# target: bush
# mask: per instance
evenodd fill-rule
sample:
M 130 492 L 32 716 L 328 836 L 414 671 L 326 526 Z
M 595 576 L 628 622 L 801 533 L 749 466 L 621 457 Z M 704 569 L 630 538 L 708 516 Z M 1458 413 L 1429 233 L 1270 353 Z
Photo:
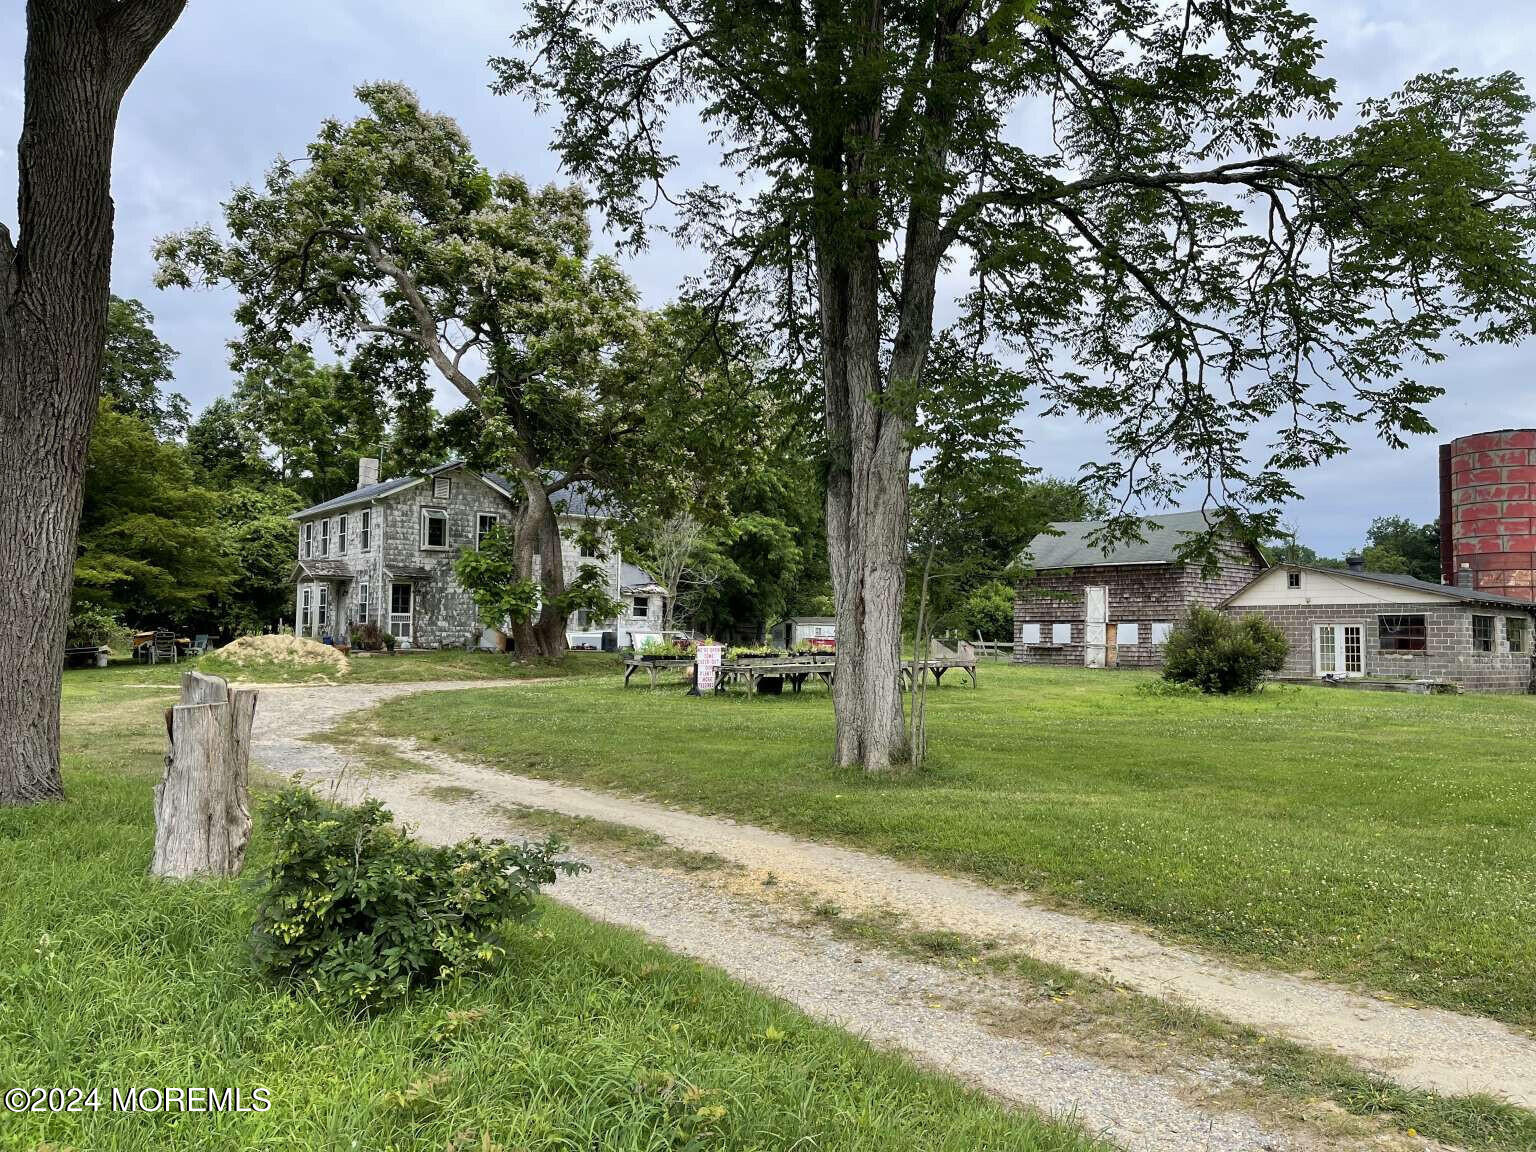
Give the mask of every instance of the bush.
M 264 808 L 276 846 L 252 932 L 258 966 L 270 976 L 305 980 L 321 993 L 346 1004 L 369 1006 L 397 998 L 416 986 L 485 970 L 505 952 L 499 930 L 506 922 L 531 920 L 539 887 L 585 867 L 556 857 L 559 841 L 519 845 L 471 839 L 449 848 L 423 844 L 392 825 L 390 813 L 376 800 L 352 808 L 326 803 L 303 788 L 281 790 Z
M 369 621 L 361 624 L 352 630 L 350 637 L 351 646 L 355 649 L 361 651 L 380 651 L 386 648 L 386 634 L 377 623 Z
M 1165 648 L 1163 679 L 1192 685 L 1204 693 L 1225 694 L 1254 692 L 1261 686 L 1264 674 L 1277 672 L 1283 667 L 1289 646 L 1280 630 L 1260 616 L 1250 615 L 1237 619 L 1195 604 L 1170 635 Z
M 965 634 L 970 639 L 980 634 L 983 638 L 996 641 L 1013 639 L 1015 589 L 1000 581 L 991 581 L 974 589 L 965 600 L 963 608 Z

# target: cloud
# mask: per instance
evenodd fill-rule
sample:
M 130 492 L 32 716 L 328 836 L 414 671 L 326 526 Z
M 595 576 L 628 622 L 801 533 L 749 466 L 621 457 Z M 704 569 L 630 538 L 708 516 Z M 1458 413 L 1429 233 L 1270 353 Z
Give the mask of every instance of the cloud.
M 398 79 L 417 89 L 426 105 L 457 117 L 489 167 L 516 170 L 538 183 L 560 177 L 548 149 L 549 125 L 517 100 L 491 94 L 487 58 L 503 50 L 522 16 L 514 6 L 490 0 L 268 0 L 260 5 L 192 4 L 127 96 L 120 123 L 113 184 L 118 208 L 114 290 L 143 299 L 156 315 L 159 333 L 181 352 L 177 385 L 199 406 L 231 387 L 225 344 L 233 333 L 228 292 L 157 292 L 151 285 L 150 243 L 163 232 L 218 219 L 218 204 L 237 185 L 258 179 L 275 156 L 300 154 L 324 117 L 353 115 L 352 88 L 366 79 Z M 1313 5 L 1327 46 L 1326 65 L 1348 110 L 1366 96 L 1383 94 L 1419 71 L 1455 66 L 1475 74 L 1515 68 L 1530 77 L 1536 38 L 1527 0 L 1448 5 L 1441 0 L 1357 0 Z M 1300 477 L 1306 500 L 1291 511 L 1305 541 L 1333 553 L 1357 545 L 1371 516 L 1395 513 L 1426 521 L 1437 513 L 1435 437 L 1419 437 L 1407 452 L 1391 452 L 1359 428 L 1349 456 Z M 1447 362 L 1424 371 L 1423 378 L 1448 389 L 1430 414 L 1445 436 L 1511 425 L 1536 425 L 1536 353 L 1529 349 L 1453 349 Z M 1033 462 L 1064 476 L 1103 451 L 1103 435 L 1080 421 L 1040 421 L 1032 428 Z M 21 125 L 22 4 L 0 12 L 0 58 L 12 66 L 0 73 L 0 134 L 15 140 Z M 675 251 L 659 236 L 654 247 L 625 263 L 649 304 L 662 303 L 700 262 L 695 254 Z M 703 128 L 684 134 L 684 180 L 713 162 Z M 0 203 L 15 204 L 15 164 L 0 166 Z M 1024 116 L 1021 131 L 1038 131 L 1038 117 Z

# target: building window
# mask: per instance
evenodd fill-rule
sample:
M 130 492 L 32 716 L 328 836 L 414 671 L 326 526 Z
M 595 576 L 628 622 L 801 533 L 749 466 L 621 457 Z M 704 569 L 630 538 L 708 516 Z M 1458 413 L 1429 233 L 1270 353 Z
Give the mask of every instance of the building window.
M 449 500 L 451 493 L 451 479 L 448 477 L 436 477 L 433 481 L 433 498 L 437 500 Z
M 580 631 L 584 631 L 588 630 L 590 623 L 590 613 L 587 609 L 577 610 L 575 617 L 575 622 L 576 630 Z
M 1382 652 L 1422 652 L 1426 650 L 1426 616 L 1422 614 L 1406 614 L 1402 615 L 1382 615 L 1378 617 L 1379 647 Z
M 1121 622 L 1116 625 L 1116 632 L 1117 646 L 1135 646 L 1140 644 L 1140 622 Z
M 448 545 L 448 524 L 446 511 L 439 509 L 424 508 L 422 512 L 422 548 L 445 549 Z
M 338 554 L 345 554 L 347 550 L 349 518 L 345 513 L 338 517 L 337 540 L 337 548 Z
M 646 617 L 649 613 L 649 596 L 635 596 L 633 599 L 633 615 L 637 617 Z
M 369 551 L 371 547 L 371 509 L 365 509 L 359 513 L 359 550 L 365 552 Z
M 306 559 L 311 558 L 313 554 L 313 534 L 314 526 L 313 522 L 306 522 L 302 528 L 302 556 Z
M 329 586 L 321 583 L 317 588 L 317 623 L 322 632 L 326 629 L 329 623 Z
M 359 582 L 355 599 L 355 617 L 358 624 L 366 623 L 368 619 L 370 586 L 368 580 L 365 579 Z
M 1168 641 L 1173 629 L 1173 623 L 1165 621 L 1153 622 L 1150 626 L 1150 642 L 1154 645 L 1165 645 Z
M 499 517 L 493 513 L 478 513 L 477 518 L 476 547 L 478 551 L 483 545 L 486 538 L 499 522 Z
M 583 538 L 579 545 L 579 555 L 581 559 L 588 560 L 598 560 L 602 559 L 601 552 L 595 541 L 590 540 Z
M 1474 615 L 1471 617 L 1473 650 L 1482 653 L 1492 653 L 1494 649 L 1494 617 L 1485 615 Z
M 1291 571 L 1287 573 L 1287 587 L 1290 589 L 1300 589 L 1302 582 L 1302 574 L 1298 571 Z
M 1051 628 L 1051 643 L 1055 645 L 1065 645 L 1071 642 L 1072 627 L 1070 623 L 1052 623 Z
M 319 556 L 324 557 L 329 555 L 330 541 L 331 523 L 329 519 L 320 520 L 319 545 Z
M 1027 645 L 1037 645 L 1041 643 L 1041 625 L 1037 623 L 1023 623 L 1020 627 L 1020 642 Z
M 1513 654 L 1519 654 L 1528 651 L 1529 647 L 1527 636 L 1530 622 L 1528 618 L 1522 617 L 1506 617 L 1505 625 L 1509 651 Z
M 393 583 L 390 590 L 390 609 L 389 632 L 398 639 L 408 641 L 412 639 L 412 614 L 413 586 L 409 583 Z
M 300 588 L 300 634 L 307 635 L 311 632 L 312 620 L 312 588 L 307 585 Z

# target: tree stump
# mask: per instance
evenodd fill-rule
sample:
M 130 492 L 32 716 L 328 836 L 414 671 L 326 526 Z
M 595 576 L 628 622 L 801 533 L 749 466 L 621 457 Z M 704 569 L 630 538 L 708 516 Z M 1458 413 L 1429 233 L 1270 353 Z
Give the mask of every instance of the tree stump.
M 232 690 L 224 679 L 189 670 L 182 676 L 180 702 L 167 712 L 169 744 L 163 776 L 155 789 L 156 835 L 150 874 L 163 877 L 226 876 L 240 872 L 252 824 L 248 800 L 248 763 L 257 692 L 248 689 Z

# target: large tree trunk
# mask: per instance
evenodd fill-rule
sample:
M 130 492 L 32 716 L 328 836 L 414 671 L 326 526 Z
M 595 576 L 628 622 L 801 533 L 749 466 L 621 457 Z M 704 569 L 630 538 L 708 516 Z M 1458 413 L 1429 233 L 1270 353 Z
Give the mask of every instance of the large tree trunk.
M 96 411 L 108 301 L 113 234 L 110 168 L 118 107 L 131 79 L 179 14 L 185 0 L 126 0 L 114 5 L 68 0 L 32 0 L 28 5 L 23 128 L 19 144 L 18 239 L 0 227 L 0 669 L 0 804 L 25 804 L 62 795 L 58 743 L 60 685 L 87 447 Z
M 555 607 L 566 591 L 559 523 L 550 497 L 536 471 L 531 468 L 522 469 L 523 500 L 519 508 L 516 526 L 515 557 L 519 578 L 531 579 L 534 571 L 534 557 L 538 557 L 539 580 L 542 603 L 538 616 L 530 621 L 513 621 L 512 642 L 520 658 L 561 659 L 567 651 L 564 615 Z
M 231 690 L 225 680 L 190 670 L 182 675 L 180 703 L 167 713 L 169 746 L 163 775 L 154 792 L 156 835 L 150 874 L 172 878 L 237 875 L 242 867 L 252 825 L 247 793 L 251 733 L 258 693 L 250 689 Z

